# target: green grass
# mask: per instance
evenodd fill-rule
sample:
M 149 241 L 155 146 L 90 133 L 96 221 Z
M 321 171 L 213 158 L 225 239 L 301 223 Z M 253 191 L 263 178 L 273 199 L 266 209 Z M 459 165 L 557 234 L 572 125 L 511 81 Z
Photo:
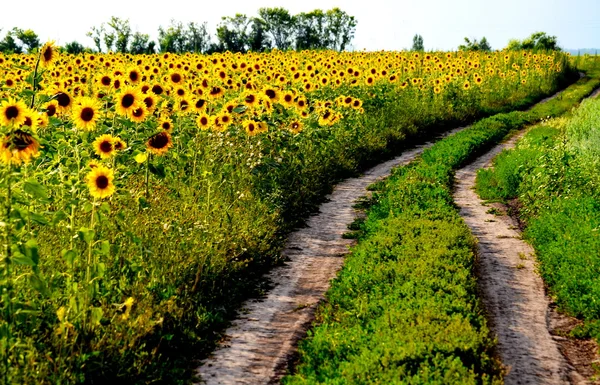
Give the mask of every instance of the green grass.
M 295 373 L 284 378 L 285 385 L 312 384 L 484 384 L 501 382 L 501 373 L 493 354 L 495 343 L 490 335 L 478 296 L 473 268 L 475 261 L 475 240 L 459 215 L 452 200 L 453 171 L 506 136 L 509 132 L 546 117 L 564 113 L 591 91 L 600 80 L 582 80 L 567 90 L 562 97 L 537 106 L 529 112 L 511 112 L 484 119 L 466 130 L 440 141 L 424 153 L 418 161 L 395 170 L 375 194 L 376 203 L 370 208 L 357 246 L 353 248 L 343 268 L 327 293 L 327 301 L 319 309 L 315 326 L 300 344 L 300 357 Z

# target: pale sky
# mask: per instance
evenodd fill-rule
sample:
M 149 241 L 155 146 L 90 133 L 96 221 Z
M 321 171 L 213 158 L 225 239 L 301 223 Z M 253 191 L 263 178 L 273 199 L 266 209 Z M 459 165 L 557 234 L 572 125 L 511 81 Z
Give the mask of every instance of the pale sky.
M 148 34 L 155 40 L 159 26 L 167 26 L 172 19 L 186 23 L 191 21 L 200 23 L 206 21 L 213 36 L 221 16 L 232 16 L 236 13 L 244 13 L 249 16 L 256 16 L 259 7 L 284 7 L 294 14 L 318 9 L 327 10 L 337 6 L 356 18 L 358 23 L 352 46 L 356 50 L 399 50 L 411 47 L 414 34 L 418 33 L 423 36 L 425 49 L 455 50 L 465 37 L 476 38 L 486 37 L 493 49 L 502 49 L 511 38 L 522 39 L 537 31 L 543 31 L 558 37 L 560 46 L 567 49 L 584 48 L 600 48 L 600 0 L 373 0 L 302 0 L 298 1 L 268 0 L 221 0 L 211 1 L 165 0 L 90 0 L 30 0 L 26 1 L 0 0 L 2 4 L 0 16 L 0 38 L 12 27 L 34 30 L 40 37 L 41 41 L 54 40 L 61 45 L 76 40 L 85 46 L 93 47 L 93 41 L 85 34 L 93 26 L 97 26 L 115 16 L 129 20 L 133 30 Z

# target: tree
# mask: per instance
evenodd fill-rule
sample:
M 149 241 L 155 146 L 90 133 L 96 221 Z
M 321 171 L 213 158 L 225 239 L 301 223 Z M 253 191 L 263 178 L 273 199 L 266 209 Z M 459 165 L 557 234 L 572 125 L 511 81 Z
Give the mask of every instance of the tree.
M 185 51 L 192 52 L 201 53 L 206 52 L 210 45 L 210 35 L 208 31 L 207 24 L 206 22 L 199 24 L 191 22 L 188 25 L 187 31 L 185 32 L 186 40 L 186 47 Z
M 72 54 L 78 54 L 82 53 L 86 50 L 84 46 L 76 41 L 75 41 L 65 44 L 64 49 L 67 53 Z
M 465 37 L 464 39 L 466 44 L 459 45 L 458 49 L 461 51 L 484 51 L 488 52 L 491 51 L 491 47 L 488 42 L 486 38 L 484 37 L 479 41 L 475 38 L 472 42 L 469 38 Z
M 155 42 L 150 40 L 149 35 L 140 33 L 141 32 L 137 32 L 133 34 L 130 49 L 129 47 L 129 52 L 133 54 L 151 54 L 155 53 Z
M 0 52 L 7 53 L 7 54 L 16 53 L 22 53 L 22 49 L 17 43 L 14 36 L 14 31 L 8 31 L 5 36 L 0 42 Z
M 329 37 L 327 33 L 327 23 L 326 14 L 321 10 L 317 9 L 308 13 L 301 13 L 296 16 L 296 21 L 295 25 L 296 33 L 296 50 L 311 49 L 326 49 L 329 45 Z
M 262 19 L 254 18 L 252 22 L 252 25 L 250 33 L 248 36 L 248 40 L 249 50 L 256 52 L 262 52 L 271 49 L 271 41 L 268 36 L 266 32 L 266 28 L 265 23 Z
M 181 22 L 176 22 L 172 19 L 169 27 L 165 29 L 159 26 L 159 34 L 158 41 L 161 52 L 165 52 L 178 53 L 184 52 L 186 44 L 185 28 Z
M 116 51 L 122 53 L 127 53 L 128 51 L 129 41 L 132 34 L 128 18 L 124 20 L 113 16 L 107 24 L 114 31 L 110 34 L 114 37 Z
M 248 41 L 248 28 L 251 22 L 251 21 L 245 14 L 237 14 L 233 17 L 222 17 L 222 21 L 217 28 L 217 36 L 221 50 L 235 52 L 246 52 L 249 46 Z
M 26 48 L 27 52 L 31 52 L 36 49 L 39 48 L 40 44 L 39 38 L 37 34 L 31 29 L 24 30 L 17 28 L 13 28 L 13 34 L 22 44 Z
M 553 50 L 560 51 L 561 49 L 558 45 L 557 37 L 548 35 L 544 32 L 535 32 L 527 38 L 522 41 L 515 39 L 510 40 L 508 45 L 505 49 L 512 50 Z
M 350 15 L 336 7 L 326 12 L 327 26 L 326 30 L 329 36 L 329 48 L 339 51 L 343 51 L 350 42 L 353 39 L 357 23 L 355 17 Z
M 417 34 L 415 34 L 413 38 L 413 45 L 411 50 L 414 51 L 424 51 L 424 47 L 423 38 L 421 35 Z
M 259 15 L 262 25 L 258 24 L 254 21 L 253 26 L 257 31 L 262 30 L 268 34 L 275 47 L 281 50 L 286 50 L 292 47 L 295 22 L 295 16 L 290 15 L 289 11 L 281 7 L 277 8 L 259 8 Z

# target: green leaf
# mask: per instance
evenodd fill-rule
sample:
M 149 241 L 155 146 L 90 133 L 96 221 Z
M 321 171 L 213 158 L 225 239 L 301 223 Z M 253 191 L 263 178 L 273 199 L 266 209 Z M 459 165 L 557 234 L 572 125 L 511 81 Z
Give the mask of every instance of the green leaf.
M 30 220 L 40 225 L 48 225 L 50 222 L 42 215 L 34 212 L 30 212 L 29 215 Z
M 83 211 L 86 213 L 91 212 L 93 208 L 93 204 L 90 202 L 85 202 L 83 206 Z
M 165 178 L 166 176 L 165 170 L 163 165 L 155 166 L 152 164 L 150 164 L 149 167 L 149 171 L 161 179 Z
M 83 227 L 79 229 L 78 234 L 79 238 L 83 240 L 87 243 L 91 243 L 93 240 L 95 236 L 95 232 L 94 230 Z
M 104 277 L 106 270 L 106 265 L 103 263 L 97 263 L 96 266 L 96 277 L 100 278 Z
M 42 200 L 48 200 L 48 194 L 46 188 L 36 181 L 36 180 L 30 179 L 25 181 L 23 185 L 23 190 L 34 198 Z
M 68 216 L 63 210 L 55 212 L 53 218 L 51 222 L 52 225 L 56 225 L 62 221 L 67 219 L 68 217 Z
M 232 110 L 235 113 L 242 113 L 246 111 L 247 110 L 247 106 L 241 105 L 236 107 Z
M 90 316 L 90 320 L 93 325 L 99 325 L 101 320 L 103 316 L 103 312 L 102 308 L 98 307 L 95 307 L 91 309 Z
M 34 263 L 36 265 L 40 264 L 39 263 L 39 251 L 37 241 L 34 239 L 29 239 L 25 244 L 25 248 L 26 256 L 31 259 Z
M 25 255 L 21 254 L 15 254 L 11 259 L 12 263 L 20 265 L 35 266 L 36 264 L 31 258 Z
M 63 250 L 62 252 L 62 256 L 68 264 L 72 265 L 74 261 L 74 260 L 77 256 L 77 253 L 73 250 Z
M 105 240 L 100 243 L 99 255 L 109 255 L 110 249 L 110 243 L 107 241 Z
M 49 296 L 49 292 L 46 284 L 38 275 L 34 274 L 30 276 L 30 280 L 31 286 L 41 294 L 45 296 Z

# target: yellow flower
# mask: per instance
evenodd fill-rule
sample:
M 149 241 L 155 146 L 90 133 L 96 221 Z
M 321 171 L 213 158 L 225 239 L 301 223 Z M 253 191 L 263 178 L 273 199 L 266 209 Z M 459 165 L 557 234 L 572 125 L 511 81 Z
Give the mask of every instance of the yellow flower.
M 167 131 L 163 131 L 153 135 L 149 138 L 146 144 L 148 151 L 156 155 L 161 155 L 165 154 L 172 145 L 171 135 Z
M 96 124 L 101 115 L 101 107 L 99 102 L 95 99 L 88 97 L 83 97 L 77 100 L 72 112 L 72 117 L 74 124 L 77 128 L 90 131 L 96 128 Z
M 13 125 L 17 126 L 21 126 L 25 122 L 26 118 L 26 113 L 27 107 L 24 102 L 10 98 L 6 101 L 0 105 L 0 125 L 5 126 Z
M 24 131 L 18 129 L 14 131 L 6 134 L 0 145 L 0 160 L 5 164 L 13 164 L 18 165 L 22 163 L 27 163 L 34 157 L 39 156 L 39 142 L 30 134 Z
M 113 183 L 114 177 L 113 170 L 103 165 L 99 165 L 91 170 L 86 177 L 86 183 L 92 196 L 92 197 L 101 199 L 109 197 L 115 192 L 115 187 Z
M 112 136 L 108 134 L 105 134 L 100 136 L 93 142 L 93 146 L 96 154 L 103 159 L 107 159 L 113 156 L 116 151 L 115 145 L 116 139 Z
M 55 46 L 54 47 L 55 41 L 46 42 L 40 51 L 40 63 L 43 67 L 47 67 L 57 59 L 58 53 Z
M 139 89 L 131 87 L 125 87 L 121 92 L 115 95 L 115 106 L 116 112 L 120 115 L 125 116 L 129 116 L 143 104 L 143 95 Z

